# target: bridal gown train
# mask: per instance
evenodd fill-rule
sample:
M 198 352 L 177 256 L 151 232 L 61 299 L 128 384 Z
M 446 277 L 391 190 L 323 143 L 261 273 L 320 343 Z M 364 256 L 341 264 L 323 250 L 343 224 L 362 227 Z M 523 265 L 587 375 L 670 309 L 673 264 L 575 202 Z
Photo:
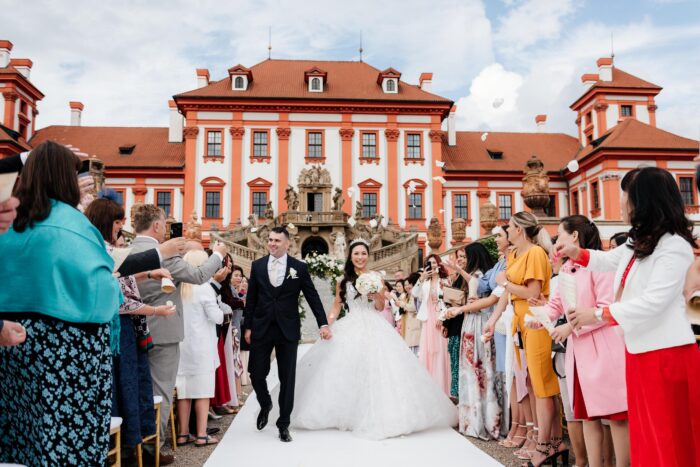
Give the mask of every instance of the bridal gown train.
M 311 430 L 333 428 L 350 431 L 363 438 L 379 440 L 429 429 L 451 427 L 457 425 L 457 409 L 433 380 L 400 336 L 364 296 L 359 296 L 352 284 L 347 284 L 348 314 L 332 326 L 333 336 L 329 341 L 319 340 L 297 364 L 295 404 L 291 422 L 292 427 Z

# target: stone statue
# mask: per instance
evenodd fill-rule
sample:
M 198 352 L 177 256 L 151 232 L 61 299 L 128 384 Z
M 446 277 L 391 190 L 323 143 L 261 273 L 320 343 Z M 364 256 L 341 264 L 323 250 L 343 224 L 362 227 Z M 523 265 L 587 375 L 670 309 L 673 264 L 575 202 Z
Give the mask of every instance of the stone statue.
M 356 221 L 361 219 L 362 217 L 363 206 L 361 201 L 357 200 L 355 206 L 355 210 L 354 217 Z
M 265 211 L 264 216 L 267 220 L 274 220 L 274 211 L 272 207 L 272 201 L 268 201 Z
M 537 158 L 534 154 L 526 164 L 525 175 L 523 179 L 523 189 L 522 194 L 525 204 L 531 209 L 536 216 L 541 217 L 546 216 L 544 209 L 549 205 L 549 178 L 545 171 L 543 162 Z
M 479 210 L 480 224 L 483 229 L 485 234 L 489 235 L 494 227 L 498 224 L 498 211 L 495 205 L 489 201 L 487 201 L 481 206 Z
M 256 226 L 256 216 L 253 214 L 252 214 L 248 216 L 249 227 L 251 227 L 251 228 Z
M 288 210 L 293 211 L 297 211 L 299 207 L 299 198 L 297 193 L 291 185 L 288 185 L 285 191 L 286 191 L 285 200 L 287 203 Z
M 290 256 L 298 258 L 300 253 L 299 242 L 298 227 L 293 224 L 288 224 L 286 227 L 289 233 L 290 237 L 290 241 L 289 252 Z
M 442 230 L 439 221 L 436 217 L 432 217 L 430 221 L 428 228 L 428 244 L 432 250 L 438 250 L 442 243 Z
M 193 240 L 201 241 L 202 238 L 201 233 L 201 225 L 197 222 L 198 218 L 197 217 L 196 210 L 193 210 L 189 221 L 187 224 L 185 235 L 185 238 Z
M 335 191 L 335 192 L 332 199 L 333 203 L 333 211 L 341 211 L 345 201 L 343 197 L 343 194 L 341 189 L 337 187 L 336 186 Z
M 345 251 L 347 245 L 345 235 L 342 231 L 340 232 L 335 232 L 331 234 L 331 239 L 333 242 L 333 251 L 332 256 L 337 259 L 345 261 Z
M 317 167 L 311 167 L 310 172 L 311 184 L 319 184 L 320 182 L 320 173 L 319 175 L 320 169 Z

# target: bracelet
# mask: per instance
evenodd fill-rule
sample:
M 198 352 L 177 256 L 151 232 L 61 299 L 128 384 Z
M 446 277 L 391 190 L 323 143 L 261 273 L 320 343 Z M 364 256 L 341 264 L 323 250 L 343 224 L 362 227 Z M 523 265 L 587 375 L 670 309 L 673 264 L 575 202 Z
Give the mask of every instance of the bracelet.
M 151 279 L 151 271 L 148 271 L 147 274 L 147 278 L 150 279 Z

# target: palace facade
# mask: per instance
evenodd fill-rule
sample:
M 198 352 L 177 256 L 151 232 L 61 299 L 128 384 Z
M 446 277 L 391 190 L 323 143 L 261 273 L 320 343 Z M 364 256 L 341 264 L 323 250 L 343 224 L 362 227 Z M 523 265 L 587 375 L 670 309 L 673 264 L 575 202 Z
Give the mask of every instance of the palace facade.
M 264 217 L 270 206 L 277 215 L 288 210 L 286 192 L 304 183 L 299 177 L 311 167 L 322 167 L 330 176 L 330 185 L 342 189 L 342 210 L 352 216 L 358 208 L 363 218 L 379 218 L 382 223 L 418 233 L 419 248 L 426 253 L 430 220 L 436 218 L 444 234 L 440 250 L 484 235 L 484 206 L 495 207 L 496 217 L 505 222 L 512 213 L 528 208 L 523 199 L 523 172 L 534 155 L 548 177 L 546 214 L 555 219 L 575 212 L 587 215 L 598 223 L 605 238 L 624 228 L 620 218 L 620 178 L 627 171 L 642 164 L 664 167 L 676 176 L 691 218 L 700 220 L 693 159 L 698 156 L 698 142 L 656 128 L 656 97 L 662 88 L 616 68 L 610 58 L 600 58 L 597 73 L 582 75 L 582 94 L 571 106 L 577 136 L 546 132 L 546 115 L 536 115 L 532 133 L 455 131 L 455 103 L 431 92 L 432 73 L 422 73 L 412 85 L 394 68 L 381 70 L 361 61 L 266 60 L 249 67 L 240 64 L 229 68 L 228 75 L 212 80 L 207 69 L 196 69 L 196 88 L 172 96 L 169 126 L 160 128 L 92 127 L 81 126 L 82 102 L 70 102 L 71 125 L 36 129 L 37 103 L 43 96 L 29 81 L 30 60 L 10 59 L 11 42 L 0 40 L 0 155 L 23 151 L 45 140 L 55 140 L 105 162 L 106 184 L 117 192 L 128 214 L 132 204 L 143 202 L 159 204 L 175 219 L 187 222 L 194 211 L 200 220 L 204 240 L 211 230 L 232 229 Z M 299 212 L 330 212 L 330 197 L 307 189 L 299 199 Z M 566 165 L 576 159 L 579 169 L 572 173 Z

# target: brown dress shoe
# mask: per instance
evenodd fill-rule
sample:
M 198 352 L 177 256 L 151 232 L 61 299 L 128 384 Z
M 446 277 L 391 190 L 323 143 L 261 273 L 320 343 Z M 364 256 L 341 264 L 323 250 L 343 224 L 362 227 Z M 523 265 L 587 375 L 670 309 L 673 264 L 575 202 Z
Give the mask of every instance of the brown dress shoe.
M 169 465 L 175 462 L 175 455 L 171 453 L 165 453 L 161 452 L 159 456 L 160 465 Z M 154 455 L 149 452 L 144 450 L 143 452 L 144 464 L 147 465 L 155 465 L 155 460 Z

